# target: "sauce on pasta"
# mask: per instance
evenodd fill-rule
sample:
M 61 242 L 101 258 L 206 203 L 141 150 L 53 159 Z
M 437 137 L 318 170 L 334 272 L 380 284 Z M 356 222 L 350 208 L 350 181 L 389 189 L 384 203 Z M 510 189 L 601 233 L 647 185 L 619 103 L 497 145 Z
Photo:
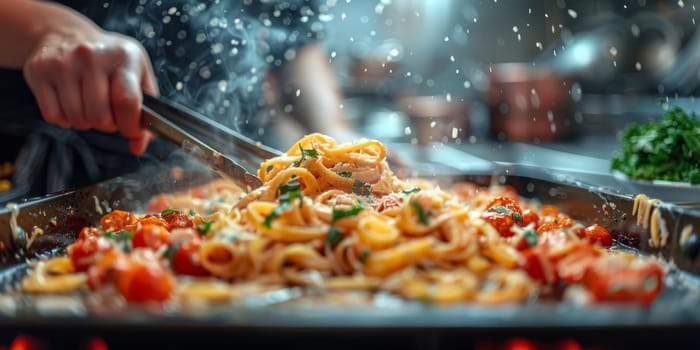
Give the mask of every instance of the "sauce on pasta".
M 479 187 L 469 183 L 459 183 L 444 189 L 426 180 L 399 180 L 388 167 L 382 143 L 371 140 L 341 145 L 319 133 L 304 137 L 280 157 L 264 161 L 257 172 L 264 186 L 248 193 L 222 180 L 182 194 L 166 194 L 155 198 L 144 215 L 118 210 L 105 214 L 96 226 L 83 228 L 77 241 L 68 248 L 68 255 L 39 262 L 21 284 L 26 292 L 63 293 L 78 290 L 116 290 L 116 295 L 131 303 L 199 300 L 211 303 L 226 302 L 247 294 L 296 286 L 332 294 L 352 291 L 388 293 L 405 299 L 445 303 L 461 302 L 487 304 L 520 303 L 540 295 L 560 295 L 563 288 L 583 289 L 590 302 L 628 302 L 650 304 L 662 289 L 663 267 L 655 260 L 607 249 L 613 244 L 608 230 L 598 225 L 583 226 L 552 205 L 537 205 L 524 199 L 508 186 Z M 649 207 L 638 210 L 647 214 Z

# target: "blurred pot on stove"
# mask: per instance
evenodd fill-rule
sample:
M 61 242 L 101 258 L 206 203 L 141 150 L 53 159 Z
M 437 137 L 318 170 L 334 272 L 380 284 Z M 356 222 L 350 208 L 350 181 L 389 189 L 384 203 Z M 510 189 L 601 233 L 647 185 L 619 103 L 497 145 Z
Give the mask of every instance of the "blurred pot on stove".
M 504 63 L 492 65 L 489 77 L 489 85 L 487 99 L 490 111 L 490 135 L 502 141 L 529 142 L 550 142 L 564 139 L 572 136 L 574 130 L 573 125 L 573 100 L 570 92 L 573 84 L 572 79 L 561 76 L 550 69 L 544 68 L 537 68 L 525 63 Z
M 415 135 L 418 144 L 424 146 L 436 142 L 453 142 L 464 139 L 469 136 L 468 100 L 464 98 L 451 97 L 434 95 L 429 95 L 425 96 L 406 96 L 399 98 L 398 103 L 399 107 L 409 118 L 412 131 Z

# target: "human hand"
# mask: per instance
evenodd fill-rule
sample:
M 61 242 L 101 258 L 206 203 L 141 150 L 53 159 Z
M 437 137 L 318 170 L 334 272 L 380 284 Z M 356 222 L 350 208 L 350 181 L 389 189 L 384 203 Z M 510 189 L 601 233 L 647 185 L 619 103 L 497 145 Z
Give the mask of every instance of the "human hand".
M 153 135 L 139 124 L 142 99 L 142 93 L 158 94 L 157 85 L 148 56 L 144 48 L 134 39 L 114 33 L 104 31 L 94 26 L 86 25 L 82 30 L 51 32 L 40 39 L 23 66 L 24 76 L 36 99 L 41 112 L 46 122 L 66 128 L 74 128 L 78 130 L 94 129 L 105 132 L 118 132 L 128 139 L 130 151 L 136 155 L 144 152 Z

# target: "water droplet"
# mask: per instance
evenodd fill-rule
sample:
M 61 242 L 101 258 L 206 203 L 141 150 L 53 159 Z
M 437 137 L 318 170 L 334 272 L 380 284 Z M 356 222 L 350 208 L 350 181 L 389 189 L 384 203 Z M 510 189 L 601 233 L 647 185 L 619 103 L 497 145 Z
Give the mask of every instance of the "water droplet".
M 301 94 L 301 89 L 297 89 L 295 93 L 296 97 L 299 97 Z
M 452 97 L 450 93 L 449 92 L 446 96 L 446 100 L 447 102 L 451 102 L 452 101 Z
M 638 25 L 636 24 L 632 24 L 630 30 L 631 28 L 631 32 L 634 37 L 638 37 L 640 34 L 640 29 Z
M 520 41 L 521 41 L 521 35 L 519 32 L 517 35 L 517 40 Z
M 412 131 L 410 126 L 406 126 L 404 130 L 404 134 L 407 135 L 411 135 Z
M 181 91 L 183 89 L 184 85 L 182 82 L 178 81 L 175 85 L 176 90 Z
M 540 51 L 543 50 L 543 45 L 542 43 L 538 41 L 535 45 Z
M 389 54 L 393 57 L 397 57 L 399 54 L 399 50 L 395 48 L 394 48 L 390 50 Z
M 173 6 L 174 7 L 169 8 L 168 13 L 169 15 L 173 15 L 177 13 L 177 8 Z
M 449 41 L 449 37 L 447 36 L 444 37 L 444 42 L 448 42 Z
M 512 29 L 514 33 L 517 33 L 518 32 L 518 28 L 517 26 L 513 26 Z
M 471 86 L 471 82 L 469 81 L 465 81 L 463 85 L 464 85 L 465 88 L 469 89 Z
M 219 80 L 218 87 L 219 91 L 222 91 L 220 92 L 225 93 L 227 89 L 228 82 L 224 80 L 220 81 Z
M 453 62 L 455 62 L 455 58 L 452 54 L 450 57 L 450 61 Z
M 642 67 L 641 63 L 640 62 L 636 62 L 635 64 L 635 68 L 637 71 L 641 71 Z
M 162 20 L 163 23 L 166 24 L 170 23 L 171 21 L 171 17 L 169 16 L 164 16 Z
M 617 56 L 618 52 L 618 49 L 614 46 L 612 46 L 609 50 L 610 54 L 613 56 Z
M 341 21 L 344 21 L 347 17 L 346 13 L 344 12 L 342 13 L 341 14 Z
M 683 0 L 679 0 L 678 2 L 678 6 L 681 8 L 684 8 L 685 4 L 684 4 Z
M 434 120 L 432 121 L 431 121 L 429 125 L 431 129 L 432 128 L 435 128 L 437 126 L 437 122 Z
M 568 9 L 568 11 L 567 11 L 570 17 L 576 19 L 578 15 L 576 11 L 572 9 Z
M 211 76 L 211 72 L 209 68 L 207 67 L 203 67 L 199 70 L 199 74 L 201 78 L 205 79 L 209 79 Z
M 452 130 L 451 136 L 454 140 L 455 139 L 458 137 L 459 129 L 455 127 L 453 127 Z
M 224 47 L 221 43 L 217 43 L 211 46 L 211 53 L 214 54 L 218 54 L 222 52 Z

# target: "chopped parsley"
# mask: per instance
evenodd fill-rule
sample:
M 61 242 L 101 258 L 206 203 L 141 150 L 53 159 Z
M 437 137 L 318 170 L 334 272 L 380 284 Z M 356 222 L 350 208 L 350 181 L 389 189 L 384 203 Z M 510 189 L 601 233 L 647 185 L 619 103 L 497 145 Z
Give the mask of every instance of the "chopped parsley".
M 270 228 L 273 220 L 283 212 L 289 208 L 293 199 L 296 198 L 302 198 L 303 196 L 300 185 L 298 176 L 293 176 L 287 183 L 283 184 L 278 187 L 278 192 L 280 195 L 278 199 L 280 204 L 264 219 L 263 224 L 265 227 Z
M 371 193 L 371 185 L 368 183 L 359 180 L 355 180 L 353 184 L 353 193 L 363 196 L 369 196 Z
M 210 232 L 213 221 L 203 221 L 202 224 L 196 226 L 197 231 L 199 231 L 202 235 L 206 235 Z
M 537 245 L 538 241 L 538 237 L 537 233 L 533 230 L 527 228 L 524 232 L 524 236 L 523 237 L 530 247 Z
M 270 228 L 273 220 L 279 216 L 279 215 L 290 207 L 290 202 L 281 202 L 280 205 L 275 208 L 270 214 L 266 216 L 263 222 L 263 225 L 268 228 Z
M 352 206 L 350 209 L 346 210 L 333 208 L 332 215 L 332 223 L 333 223 L 341 219 L 355 216 L 359 214 L 364 208 L 363 206 L 359 205 L 355 206 Z
M 301 158 L 295 161 L 293 164 L 294 167 L 299 167 L 303 162 L 307 160 L 307 157 L 314 158 L 318 158 L 318 152 L 314 149 L 303 149 L 300 143 L 299 145 L 299 149 L 301 154 Z
M 523 221 L 522 215 L 521 214 L 503 206 L 495 206 L 490 208 L 486 211 L 490 212 L 494 212 L 502 214 L 509 215 L 513 218 L 514 221 L 520 225 L 522 225 Z
M 350 178 L 352 176 L 352 172 L 348 171 L 342 171 L 337 173 L 340 176 L 346 178 Z
M 162 216 L 160 217 L 165 217 L 171 214 L 180 214 L 181 212 L 180 210 L 171 208 L 170 208 L 163 210 L 160 215 Z
M 403 194 L 408 195 L 414 193 L 420 192 L 422 190 L 418 187 L 414 187 L 409 189 L 403 190 L 402 191 Z
M 170 263 L 172 265 L 177 252 L 183 244 L 185 242 L 181 241 L 179 241 L 172 245 L 169 245 L 165 251 L 164 251 L 163 255 Z
M 114 241 L 115 241 L 116 245 L 126 252 L 131 252 L 131 241 L 135 233 L 123 230 L 118 233 L 110 232 L 106 232 L 103 236 Z
M 360 260 L 362 264 L 365 264 L 368 258 L 369 258 L 370 252 L 367 250 L 363 249 L 360 255 Z
M 332 226 L 331 226 L 328 234 L 326 237 L 326 241 L 332 246 L 330 247 L 335 247 L 343 238 L 343 236 L 341 232 L 336 228 Z
M 673 181 L 700 184 L 700 123 L 693 112 L 687 113 L 677 106 L 665 112 L 660 120 L 651 121 L 641 125 L 633 123 L 628 126 L 621 139 L 621 150 L 615 153 L 611 159 L 611 169 L 625 174 L 632 179 Z
M 424 225 L 428 225 L 428 216 L 423 209 L 420 204 L 416 201 L 411 201 L 410 204 L 416 212 L 418 216 L 420 222 Z

